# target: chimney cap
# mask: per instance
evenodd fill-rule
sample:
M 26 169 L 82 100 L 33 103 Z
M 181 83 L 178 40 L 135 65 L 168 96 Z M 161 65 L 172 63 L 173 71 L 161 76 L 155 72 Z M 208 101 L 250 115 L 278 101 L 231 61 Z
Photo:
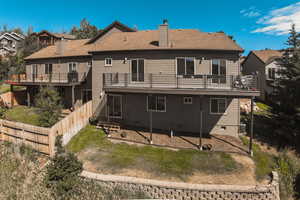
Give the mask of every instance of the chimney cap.
M 163 19 L 163 24 L 168 25 L 168 20 L 167 19 Z

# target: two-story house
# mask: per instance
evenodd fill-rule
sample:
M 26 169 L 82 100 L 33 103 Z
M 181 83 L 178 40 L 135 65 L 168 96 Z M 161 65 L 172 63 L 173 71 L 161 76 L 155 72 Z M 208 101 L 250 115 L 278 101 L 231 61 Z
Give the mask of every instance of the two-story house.
M 37 37 L 37 39 L 38 43 L 44 46 L 54 45 L 56 42 L 62 40 L 62 39 L 67 40 L 75 40 L 75 36 L 74 35 L 59 33 L 52 33 L 48 31 L 44 30 L 41 31 L 37 33 L 33 33 L 31 34 Z
M 207 33 L 192 29 L 169 29 L 169 24 L 165 21 L 157 30 L 138 31 L 116 22 L 107 27 L 94 38 L 87 40 L 60 41 L 56 45 L 47 47 L 26 58 L 26 74 L 14 77 L 9 84 L 18 85 L 26 85 L 28 92 L 28 102 L 30 102 L 40 85 L 53 85 L 59 88 L 65 104 L 72 106 L 83 103 L 85 91 L 91 91 L 90 95 L 93 101 L 93 110 L 100 120 L 118 123 L 124 126 L 171 131 L 178 132 L 187 132 L 195 134 L 219 134 L 237 136 L 240 123 L 240 113 L 239 98 L 252 98 L 259 95 L 254 81 L 247 85 L 243 85 L 240 75 L 240 54 L 244 51 L 239 45 L 224 33 Z
M 12 75 L 7 82 L 13 86 L 18 85 L 26 86 L 27 90 L 27 105 L 33 105 L 34 101 L 34 97 L 40 86 L 50 85 L 56 87 L 62 97 L 64 106 L 66 108 L 75 108 L 85 102 L 92 99 L 92 77 L 91 73 L 92 61 L 92 55 L 88 53 L 92 48 L 94 44 L 106 37 L 106 36 L 115 32 L 128 31 L 136 31 L 116 21 L 105 28 L 95 38 L 78 40 L 71 40 L 65 39 L 55 40 L 55 45 L 50 45 L 40 50 L 25 58 L 26 64 L 26 73 L 24 74 Z
M 19 45 L 25 38 L 23 35 L 15 33 L 16 32 L 6 32 L 0 36 L 0 56 L 4 57 L 8 55 L 15 54 L 19 46 Z
M 280 58 L 282 57 L 283 53 L 283 52 L 278 50 L 264 49 L 266 50 L 261 50 L 251 51 L 242 63 L 242 73 L 245 75 L 255 74 L 259 74 L 259 89 L 261 92 L 261 94 L 259 98 L 262 100 L 266 100 L 267 97 L 273 94 L 273 93 L 276 89 L 276 80 L 280 77 L 280 73 L 279 72 L 282 68 Z
M 237 136 L 240 123 L 240 113 L 239 98 L 252 98 L 259 95 L 254 85 L 247 87 L 240 87 L 240 68 L 239 59 L 243 49 L 224 33 L 207 33 L 189 29 L 170 29 L 166 21 L 156 30 L 129 32 L 122 32 L 111 34 L 95 45 L 92 51 L 93 64 L 92 71 L 93 105 L 95 112 L 100 112 L 100 119 L 119 123 L 125 126 L 146 128 L 151 130 L 156 129 L 179 132 L 218 134 Z

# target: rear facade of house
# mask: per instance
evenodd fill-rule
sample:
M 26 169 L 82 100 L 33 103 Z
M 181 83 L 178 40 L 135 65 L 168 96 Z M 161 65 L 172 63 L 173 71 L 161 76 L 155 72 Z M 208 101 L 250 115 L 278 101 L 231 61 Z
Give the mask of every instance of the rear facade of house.
M 103 30 L 94 38 L 87 40 L 62 41 L 43 49 L 27 58 L 26 74 L 15 76 L 11 84 L 27 86 L 28 102 L 32 99 L 41 85 L 52 85 L 58 88 L 66 106 L 75 108 L 88 100 L 92 99 L 94 115 L 102 122 L 117 123 L 125 127 L 180 133 L 187 133 L 197 136 L 201 133 L 206 134 L 217 134 L 237 136 L 239 130 L 240 120 L 239 98 L 251 98 L 260 95 L 255 83 L 249 87 L 240 87 L 240 55 L 243 49 L 224 33 L 206 33 L 191 29 L 169 29 L 168 23 L 164 22 L 157 30 L 143 31 L 137 31 L 119 23 L 115 22 Z
M 143 128 L 147 130 L 155 129 L 182 134 L 186 133 L 198 136 L 200 132 L 204 134 L 218 134 L 234 136 L 238 135 L 240 120 L 240 113 L 239 98 L 251 98 L 258 95 L 258 91 L 254 88 L 244 90 L 235 86 L 235 82 L 240 78 L 240 66 L 239 59 L 242 49 L 224 33 L 204 34 L 194 30 L 168 30 L 168 24 L 164 24 L 154 31 L 141 31 L 133 33 L 127 33 L 113 34 L 101 43 L 91 52 L 93 56 L 92 80 L 94 112 L 99 113 L 100 120 L 114 122 L 130 127 Z

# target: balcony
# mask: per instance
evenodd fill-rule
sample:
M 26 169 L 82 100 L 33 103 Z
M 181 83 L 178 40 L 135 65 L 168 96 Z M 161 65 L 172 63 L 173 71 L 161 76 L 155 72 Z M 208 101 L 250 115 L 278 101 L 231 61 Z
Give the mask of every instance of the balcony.
M 258 77 L 254 76 L 220 75 L 206 75 L 202 74 L 192 75 L 160 74 L 142 74 L 120 73 L 105 73 L 103 76 L 103 87 L 105 91 L 116 92 L 130 92 L 159 93 L 182 94 L 201 94 L 243 96 L 259 96 L 260 94 L 258 87 Z
M 61 73 L 41 74 L 33 74 L 29 73 L 23 74 L 14 74 L 10 75 L 6 83 L 10 84 L 21 85 L 31 85 L 42 84 L 63 85 L 74 85 L 79 84 L 85 80 L 86 78 L 86 73 L 83 73 L 72 72 L 68 73 Z

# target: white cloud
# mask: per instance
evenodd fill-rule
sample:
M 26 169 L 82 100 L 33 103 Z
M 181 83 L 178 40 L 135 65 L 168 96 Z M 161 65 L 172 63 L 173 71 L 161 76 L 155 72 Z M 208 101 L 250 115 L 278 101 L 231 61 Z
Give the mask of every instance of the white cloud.
M 279 35 L 283 35 L 288 33 L 290 28 L 292 24 L 295 24 L 296 26 L 297 31 L 300 31 L 300 2 L 281 8 L 272 10 L 268 13 L 268 15 L 262 17 L 256 22 L 262 26 L 252 31 L 252 33 L 262 33 Z
M 241 14 L 245 17 L 250 17 L 248 18 L 257 17 L 261 15 L 259 10 L 258 10 L 253 6 L 249 7 L 248 9 L 244 9 L 240 11 L 240 15 Z

